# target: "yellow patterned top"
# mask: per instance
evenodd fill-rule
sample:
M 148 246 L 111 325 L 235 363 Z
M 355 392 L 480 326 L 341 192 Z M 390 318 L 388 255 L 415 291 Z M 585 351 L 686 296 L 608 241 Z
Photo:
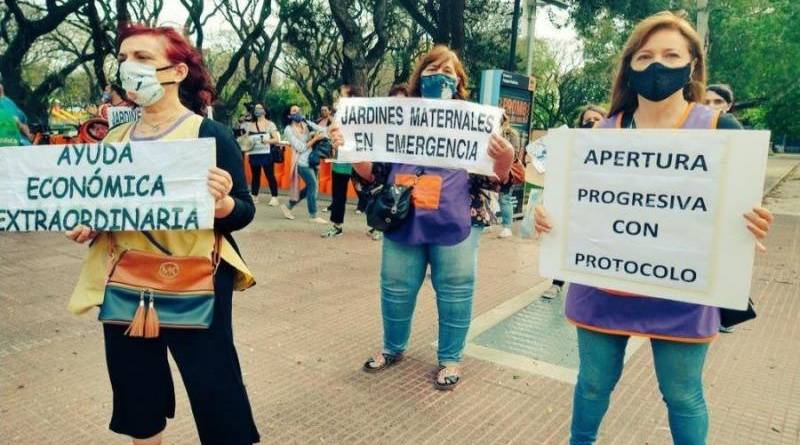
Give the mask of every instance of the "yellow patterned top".
M 109 247 L 110 237 L 105 233 L 100 233 L 90 247 L 68 307 L 71 312 L 77 314 L 85 313 L 93 307 L 102 305 L 105 289 L 105 282 L 109 264 Z M 214 238 L 214 230 L 204 230 L 170 231 L 151 231 L 152 237 L 176 255 L 181 256 L 210 256 L 213 250 Z M 221 241 L 220 250 L 221 257 L 236 270 L 234 290 L 244 290 L 256 284 L 253 275 L 232 245 L 223 237 Z M 174 128 L 169 129 L 158 140 L 194 139 L 198 137 L 203 118 L 198 115 L 192 115 L 180 121 Z M 139 232 L 116 232 L 115 237 L 119 250 L 132 249 L 156 253 L 161 253 Z M 129 142 L 133 123 L 118 125 L 110 130 L 104 142 Z

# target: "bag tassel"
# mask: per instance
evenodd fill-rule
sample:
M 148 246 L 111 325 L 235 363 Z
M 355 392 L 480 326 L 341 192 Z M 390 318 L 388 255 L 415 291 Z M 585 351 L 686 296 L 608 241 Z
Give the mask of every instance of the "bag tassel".
M 160 328 L 160 324 L 158 316 L 156 311 L 154 307 L 154 297 L 151 291 L 146 317 L 144 328 L 144 338 L 156 338 L 159 336 Z
M 141 291 L 139 304 L 136 311 L 134 316 L 129 326 L 125 332 L 125 335 L 132 337 L 142 337 L 144 333 L 145 319 L 145 314 L 144 291 Z

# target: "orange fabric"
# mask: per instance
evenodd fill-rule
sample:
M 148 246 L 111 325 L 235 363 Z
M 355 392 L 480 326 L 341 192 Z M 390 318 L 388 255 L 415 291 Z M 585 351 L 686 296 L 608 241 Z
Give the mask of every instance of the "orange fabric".
M 711 343 L 717 338 L 718 334 L 709 337 L 697 338 L 677 337 L 629 331 L 609 329 L 601 328 L 581 323 L 567 318 L 570 323 L 578 327 L 588 330 L 612 335 L 635 336 L 661 340 L 672 341 L 684 343 Z
M 182 257 L 162 255 L 148 252 L 133 250 L 128 250 L 121 253 L 119 259 L 112 268 L 108 282 L 168 292 L 191 292 L 208 291 L 213 293 L 214 289 L 213 277 L 214 267 L 209 258 L 190 256 Z
M 400 174 L 395 176 L 395 184 L 405 186 L 413 186 L 412 195 L 412 201 L 415 208 L 427 210 L 438 210 L 440 201 L 442 186 L 442 180 L 441 176 L 433 175 L 423 175 L 418 177 L 415 175 L 404 175 Z
M 609 289 L 598 288 L 602 291 L 612 295 L 624 297 L 636 297 L 641 296 L 638 294 L 626 292 Z
M 291 149 L 287 148 L 284 153 L 284 162 L 280 163 L 274 164 L 274 170 L 279 189 L 287 190 L 291 187 L 290 178 L 290 170 L 292 163 L 293 153 Z M 331 170 L 332 164 L 327 162 L 322 162 L 319 169 L 318 189 L 319 193 L 331 195 L 332 190 L 332 174 Z M 245 172 L 247 183 L 250 184 L 252 176 L 249 164 L 249 154 L 245 154 L 244 158 Z M 348 185 L 348 198 L 357 198 L 357 194 L 351 181 Z M 261 174 L 260 183 L 262 187 L 266 187 L 268 183 L 265 175 L 262 169 Z M 301 178 L 300 182 L 302 187 L 303 182 Z
M 721 111 L 715 111 L 714 115 L 713 115 L 711 124 L 710 128 L 713 129 L 717 129 L 719 119 L 721 115 Z

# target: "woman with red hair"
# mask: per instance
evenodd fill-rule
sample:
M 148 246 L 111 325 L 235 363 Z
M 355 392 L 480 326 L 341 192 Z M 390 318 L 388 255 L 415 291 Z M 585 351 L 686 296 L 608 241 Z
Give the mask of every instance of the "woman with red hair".
M 214 230 L 98 233 L 80 225 L 66 235 L 78 243 L 93 240 L 70 304 L 71 312 L 83 313 L 103 304 L 107 265 L 111 260 L 109 251 L 137 250 L 158 254 L 164 251 L 176 256 L 211 256 L 214 250 L 221 260 L 214 274 L 214 296 L 213 319 L 208 329 L 162 329 L 152 338 L 129 336 L 125 325 L 103 324 L 106 358 L 113 394 L 113 409 L 110 430 L 133 437 L 133 444 L 160 444 L 167 418 L 173 417 L 175 406 L 173 382 L 167 356 L 169 349 L 179 369 L 190 400 L 201 444 L 250 444 L 259 442 L 259 435 L 254 422 L 233 340 L 231 317 L 233 289 L 244 290 L 254 284 L 254 279 L 241 257 L 230 233 L 245 227 L 254 218 L 255 208 L 246 183 L 241 153 L 230 129 L 202 116 L 216 96 L 200 53 L 180 34 L 172 28 L 132 25 L 121 29 L 119 39 L 120 81 L 130 100 L 142 107 L 141 117 L 135 122 L 120 125 L 110 130 L 104 141 L 115 142 L 215 138 L 217 166 L 209 169 L 207 187 L 215 201 Z

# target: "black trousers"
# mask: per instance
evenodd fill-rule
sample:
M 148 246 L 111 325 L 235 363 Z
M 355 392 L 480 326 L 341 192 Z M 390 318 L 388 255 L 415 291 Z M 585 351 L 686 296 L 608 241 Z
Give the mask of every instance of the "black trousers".
M 364 189 L 357 191 L 358 198 L 357 209 L 362 212 L 365 212 L 369 199 L 369 192 Z
M 274 198 L 278 196 L 278 185 L 274 170 L 274 163 L 271 153 L 267 154 L 258 154 L 249 156 L 249 161 L 252 175 L 251 182 L 251 191 L 252 195 L 256 196 L 259 194 L 261 174 L 262 168 L 267 178 L 271 194 Z
M 350 174 L 341 174 L 336 172 L 332 172 L 332 202 L 330 208 L 331 214 L 330 219 L 334 224 L 343 225 L 347 200 L 347 192 L 350 179 Z
M 104 324 L 106 360 L 113 393 L 113 413 L 109 428 L 113 431 L 140 439 L 151 437 L 164 430 L 167 418 L 174 418 L 175 406 L 174 386 L 167 357 L 168 349 L 179 368 L 190 402 L 200 440 L 203 445 L 249 445 L 259 442 L 259 435 L 252 414 L 233 340 L 231 314 L 234 268 L 222 261 L 215 278 L 215 298 L 214 317 L 209 330 L 196 330 L 163 328 L 157 339 L 132 338 L 124 335 L 125 326 Z

